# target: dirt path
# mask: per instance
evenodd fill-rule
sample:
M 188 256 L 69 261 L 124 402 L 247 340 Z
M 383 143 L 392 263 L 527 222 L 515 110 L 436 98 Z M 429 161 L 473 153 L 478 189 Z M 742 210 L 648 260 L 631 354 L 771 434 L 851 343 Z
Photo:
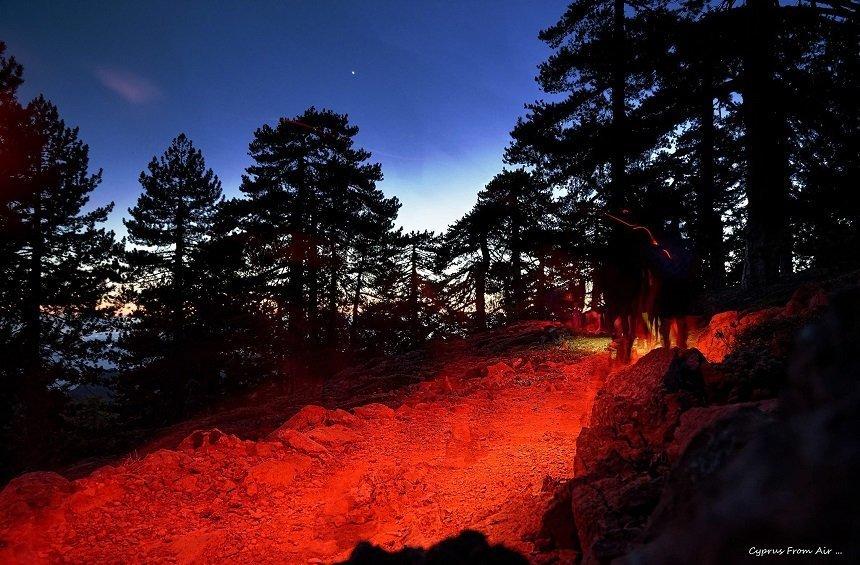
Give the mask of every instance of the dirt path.
M 571 364 L 528 360 L 490 366 L 480 378 L 444 377 L 421 384 L 396 411 L 377 403 L 350 412 L 308 406 L 263 441 L 247 441 L 216 432 L 196 432 L 176 450 L 164 450 L 105 469 L 71 483 L 54 474 L 35 474 L 13 481 L 0 495 L 0 563 L 68 562 L 263 563 L 326 563 L 346 558 L 357 542 L 366 539 L 387 549 L 429 545 L 469 527 L 484 532 L 492 543 L 503 543 L 528 555 L 533 549 L 527 536 L 538 529 L 545 477 L 572 477 L 575 442 L 607 364 L 604 355 L 593 355 Z

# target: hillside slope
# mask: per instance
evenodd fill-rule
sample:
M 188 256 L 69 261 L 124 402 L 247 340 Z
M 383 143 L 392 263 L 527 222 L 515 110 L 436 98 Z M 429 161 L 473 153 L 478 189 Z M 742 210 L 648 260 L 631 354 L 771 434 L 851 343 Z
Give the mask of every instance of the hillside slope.
M 550 494 L 544 487 L 546 477 L 573 477 L 575 441 L 608 366 L 604 339 L 594 338 L 563 339 L 558 325 L 532 323 L 490 335 L 436 357 L 435 378 L 388 392 L 372 379 L 354 376 L 329 383 L 335 397 L 372 399 L 382 394 L 395 408 L 374 402 L 346 410 L 307 406 L 267 436 L 252 441 L 211 429 L 193 432 L 175 448 L 157 450 L 141 458 L 131 458 L 72 482 L 52 473 L 33 473 L 14 480 L 0 495 L 0 562 L 165 562 L 302 563 L 345 559 L 358 541 L 369 540 L 387 549 L 427 545 L 471 527 L 486 533 L 492 543 L 503 543 L 526 554 L 534 551 L 528 536 L 539 529 L 540 511 Z

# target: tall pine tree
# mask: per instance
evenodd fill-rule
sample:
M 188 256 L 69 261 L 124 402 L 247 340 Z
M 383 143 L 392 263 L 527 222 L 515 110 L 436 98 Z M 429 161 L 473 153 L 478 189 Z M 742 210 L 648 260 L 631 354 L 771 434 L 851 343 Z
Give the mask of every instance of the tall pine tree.
M 207 168 L 202 154 L 184 134 L 179 134 L 161 157 L 154 157 L 138 179 L 144 190 L 125 222 L 129 241 L 134 247 L 128 252 L 130 299 L 135 307 L 123 344 L 128 351 L 127 366 L 132 370 L 133 390 L 152 395 L 156 406 L 170 405 L 176 414 L 182 412 L 192 385 L 214 379 L 213 375 L 201 374 L 209 352 L 195 350 L 194 335 L 200 322 L 195 316 L 207 292 L 201 285 L 197 251 L 210 234 L 221 197 L 221 183 L 212 170 Z
M 21 462 L 43 461 L 51 453 L 39 439 L 54 425 L 61 426 L 59 416 L 65 398 L 58 396 L 65 386 L 98 381 L 103 374 L 103 363 L 109 354 L 110 318 L 105 303 L 113 282 L 118 282 L 118 249 L 113 233 L 102 227 L 113 205 L 89 208 L 89 197 L 101 181 L 101 172 L 89 173 L 89 149 L 79 138 L 77 129 L 66 126 L 55 106 L 40 96 L 22 109 L 14 99 L 14 85 L 20 82 L 20 70 L 7 60 L 0 60 L 0 78 L 4 83 L 2 102 L 3 117 L 0 133 L 5 161 L 0 180 L 3 184 L 2 217 L 2 249 L 3 259 L 2 308 L 4 347 L 9 349 L 3 356 L 4 390 L 4 432 L 15 428 L 14 443 L 26 448 L 17 454 Z
M 240 190 L 247 196 L 244 229 L 253 246 L 249 248 L 248 261 L 255 299 L 270 305 L 270 316 L 284 338 L 279 347 L 285 356 L 308 346 L 339 347 L 341 328 L 345 323 L 342 313 L 352 297 L 353 306 L 361 300 L 365 279 L 367 255 L 392 228 L 399 204 L 395 198 L 386 198 L 375 184 L 382 179 L 381 165 L 369 162 L 370 152 L 353 146 L 358 127 L 349 123 L 348 117 L 331 111 L 311 108 L 292 119 L 282 118 L 275 126 L 265 125 L 256 131 L 249 151 L 255 163 L 248 168 Z M 358 279 L 351 282 L 345 275 L 355 271 Z

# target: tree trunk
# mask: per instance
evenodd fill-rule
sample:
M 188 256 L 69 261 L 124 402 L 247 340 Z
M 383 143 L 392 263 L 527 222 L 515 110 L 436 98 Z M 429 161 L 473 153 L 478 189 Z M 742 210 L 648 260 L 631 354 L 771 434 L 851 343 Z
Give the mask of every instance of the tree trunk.
M 28 337 L 27 368 L 27 375 L 30 385 L 36 385 L 37 381 L 41 384 L 42 373 L 41 352 L 41 332 L 42 328 L 41 319 L 42 283 L 42 261 L 44 253 L 44 236 L 42 226 L 42 191 L 37 177 L 36 183 L 37 185 L 33 197 L 33 209 L 31 241 L 31 260 L 29 278 L 29 300 L 27 304 L 26 321 Z
M 172 270 L 172 319 L 172 354 L 168 358 L 172 364 L 167 371 L 186 371 L 190 369 L 185 362 L 188 358 L 184 354 L 185 350 L 184 337 L 185 329 L 184 312 L 185 296 L 184 277 L 184 263 L 186 251 L 185 240 L 186 214 L 180 188 L 180 193 L 175 212 L 174 251 Z M 181 377 L 177 372 L 169 381 L 169 388 L 167 400 L 174 414 L 179 415 L 184 413 L 187 407 L 188 391 L 186 387 L 189 381 L 189 377 L 185 372 Z
M 701 135 L 699 148 L 700 166 L 700 176 L 699 213 L 700 221 L 699 246 L 707 267 L 707 281 L 711 289 L 718 289 L 722 287 L 725 277 L 725 258 L 722 239 L 723 235 L 722 219 L 716 207 L 717 203 L 714 170 L 715 129 L 714 125 L 713 90 L 713 63 L 709 50 L 711 45 L 707 42 L 703 47 L 705 51 L 702 62 L 702 70 L 700 120 Z
M 289 267 L 286 294 L 288 311 L 287 332 L 291 340 L 296 344 L 302 341 L 304 330 L 304 310 L 302 302 L 305 283 L 304 261 L 306 252 L 305 210 L 308 197 L 306 166 L 303 159 L 300 163 L 300 180 L 297 187 L 296 204 L 291 215 L 288 254 Z
M 418 263 L 418 256 L 417 243 L 413 241 L 411 251 L 410 264 L 411 268 L 410 275 L 409 304 L 410 326 L 410 334 L 413 344 L 416 345 L 420 342 L 419 327 L 419 303 L 418 296 L 419 290 Z
M 185 240 L 186 216 L 184 205 L 180 197 L 180 201 L 177 205 L 175 221 L 173 274 L 173 297 L 174 303 L 173 307 L 174 325 L 173 329 L 174 345 L 180 347 L 184 331 L 184 313 L 185 293 L 184 280 Z
M 326 285 L 321 280 L 323 275 L 321 271 L 319 248 L 316 242 L 317 238 L 312 236 L 307 247 L 306 279 L 307 299 L 306 304 L 300 304 L 303 310 L 302 319 L 306 321 L 306 335 L 314 345 L 319 345 L 321 341 L 321 330 L 320 289 Z M 313 226 L 313 221 L 309 224 Z
M 624 4 L 623 0 L 615 0 L 613 11 L 613 58 L 611 78 L 612 139 L 611 174 L 611 189 L 608 204 L 611 213 L 616 214 L 626 207 L 625 188 L 625 128 L 625 47 L 626 46 Z
M 480 234 L 480 249 L 481 255 L 476 272 L 476 280 L 475 301 L 476 315 L 475 322 L 478 329 L 487 329 L 486 299 L 485 297 L 486 289 L 487 274 L 489 270 L 490 260 L 490 256 L 486 230 Z
M 332 243 L 330 251 L 330 261 L 331 261 L 328 285 L 328 316 L 327 339 L 327 345 L 336 348 L 338 344 L 338 323 L 337 300 L 340 260 L 337 254 L 336 246 Z
M 744 287 L 751 288 L 776 282 L 779 274 L 780 256 L 785 250 L 785 215 L 787 179 L 784 114 L 780 108 L 782 101 L 776 89 L 774 73 L 775 9 L 769 0 L 748 0 L 746 7 L 746 34 L 744 50 L 742 86 L 744 123 L 746 131 L 747 185 L 746 189 L 747 201 L 746 254 L 743 277 Z
M 512 227 L 512 237 L 511 244 L 512 258 L 511 262 L 512 274 L 511 310 L 508 312 L 512 319 L 516 320 L 520 320 L 522 316 L 523 306 L 522 269 L 522 255 L 521 230 L 519 222 L 515 221 Z
M 544 319 L 548 318 L 547 300 L 549 292 L 547 280 L 546 267 L 546 255 L 542 248 L 538 252 L 538 269 L 536 279 L 536 285 L 534 301 L 535 305 L 535 316 L 539 319 Z
M 361 296 L 362 282 L 364 266 L 364 257 L 362 256 L 359 260 L 359 266 L 356 275 L 356 280 L 352 304 L 352 317 L 350 327 L 350 347 L 355 347 L 357 339 L 357 322 Z

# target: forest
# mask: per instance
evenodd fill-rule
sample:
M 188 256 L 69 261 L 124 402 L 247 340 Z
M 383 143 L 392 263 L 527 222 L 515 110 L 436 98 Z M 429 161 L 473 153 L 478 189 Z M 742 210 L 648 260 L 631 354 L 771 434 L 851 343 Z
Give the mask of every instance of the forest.
M 91 201 L 103 175 L 78 130 L 47 97 L 21 100 L 16 92 L 27 76 L 13 54 L 0 42 L 0 454 L 3 479 L 28 470 L 54 468 L 83 457 L 125 451 L 148 434 L 266 382 L 322 378 L 347 365 L 526 320 L 558 320 L 578 329 L 592 322 L 617 339 L 621 359 L 638 325 L 667 334 L 669 319 L 714 313 L 715 303 L 764 292 L 781 283 L 854 271 L 860 264 L 860 199 L 858 195 L 857 2 L 838 0 L 772 2 L 576 0 L 538 36 L 553 52 L 538 68 L 536 80 L 547 99 L 525 102 L 524 114 L 512 125 L 503 170 L 477 191 L 473 208 L 441 233 L 398 228 L 399 201 L 379 189 L 384 171 L 371 152 L 355 142 L 360 128 L 336 108 L 298 108 L 254 130 L 238 198 L 226 198 L 220 180 L 191 138 L 180 132 L 141 168 L 137 203 L 122 214 L 128 236 L 120 239 L 105 225 L 114 205 Z

